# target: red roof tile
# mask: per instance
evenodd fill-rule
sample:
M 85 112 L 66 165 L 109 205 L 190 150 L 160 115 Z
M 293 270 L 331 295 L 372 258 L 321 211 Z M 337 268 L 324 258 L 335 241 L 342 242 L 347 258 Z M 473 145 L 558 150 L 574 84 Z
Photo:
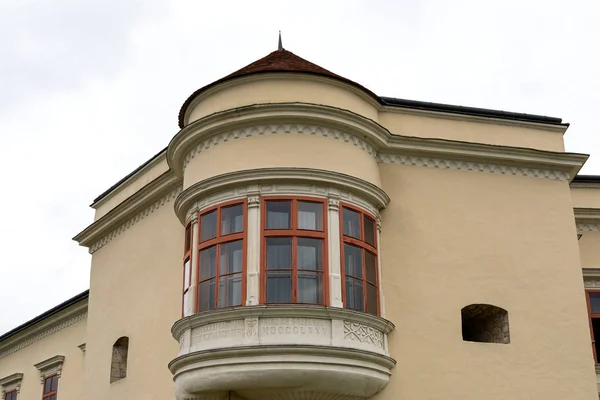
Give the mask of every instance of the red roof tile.
M 254 62 L 216 81 L 197 90 L 185 101 L 180 110 L 179 115 L 179 127 L 183 129 L 183 118 L 188 106 L 197 95 L 211 87 L 223 82 L 240 77 L 259 73 L 280 72 L 305 73 L 328 77 L 339 80 L 354 86 L 364 91 L 375 99 L 379 101 L 379 97 L 372 92 L 360 85 L 352 81 L 331 72 L 296 55 L 289 51 L 283 49 L 272 52 L 265 57 Z

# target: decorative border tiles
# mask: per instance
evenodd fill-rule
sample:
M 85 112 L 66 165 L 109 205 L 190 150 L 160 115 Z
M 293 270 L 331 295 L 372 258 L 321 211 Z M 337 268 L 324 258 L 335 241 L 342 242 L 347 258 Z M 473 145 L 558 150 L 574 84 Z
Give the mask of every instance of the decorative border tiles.
M 435 158 L 398 155 L 384 154 L 380 154 L 376 157 L 379 163 L 385 163 L 424 167 L 442 169 L 466 171 L 485 172 L 495 174 L 519 176 L 565 181 L 569 179 L 569 172 L 550 170 L 529 168 L 487 163 L 481 163 Z
M 0 352 L 0 359 L 8 356 L 32 344 L 49 336 L 70 326 L 87 318 L 87 311 L 86 311 L 45 329 L 39 333 L 25 340 L 21 341 L 10 347 Z
M 118 236 L 166 204 L 170 203 L 181 192 L 182 188 L 177 188 L 153 203 L 121 225 L 113 230 L 90 246 L 89 251 L 92 254 Z
M 374 147 L 364 140 L 345 132 L 336 129 L 323 127 L 315 125 L 297 124 L 279 124 L 275 125 L 260 125 L 247 127 L 225 132 L 204 140 L 194 147 L 185 157 L 183 163 L 184 170 L 193 157 L 219 144 L 243 138 L 279 134 L 293 134 L 319 136 L 339 140 L 343 142 L 349 143 L 361 149 L 376 159 L 377 153 Z

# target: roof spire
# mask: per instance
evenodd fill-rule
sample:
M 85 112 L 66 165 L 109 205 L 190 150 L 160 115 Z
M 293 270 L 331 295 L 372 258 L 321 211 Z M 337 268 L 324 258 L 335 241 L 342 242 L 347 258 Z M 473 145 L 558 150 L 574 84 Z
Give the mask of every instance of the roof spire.
M 278 46 L 278 50 L 283 50 L 281 35 L 281 31 L 279 29 L 279 37 Z

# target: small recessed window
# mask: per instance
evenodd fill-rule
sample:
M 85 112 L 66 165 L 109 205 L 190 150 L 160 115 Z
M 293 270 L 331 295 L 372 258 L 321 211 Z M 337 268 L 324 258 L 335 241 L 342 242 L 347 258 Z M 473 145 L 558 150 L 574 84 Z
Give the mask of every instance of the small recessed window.
M 114 343 L 113 348 L 111 364 L 110 379 L 110 383 L 112 383 L 125 378 L 127 374 L 127 369 L 128 351 L 129 341 L 128 337 L 121 337 Z
M 508 312 L 502 308 L 486 304 L 472 304 L 465 307 L 461 310 L 462 318 L 462 335 L 464 341 L 506 344 L 510 343 L 510 338 Z

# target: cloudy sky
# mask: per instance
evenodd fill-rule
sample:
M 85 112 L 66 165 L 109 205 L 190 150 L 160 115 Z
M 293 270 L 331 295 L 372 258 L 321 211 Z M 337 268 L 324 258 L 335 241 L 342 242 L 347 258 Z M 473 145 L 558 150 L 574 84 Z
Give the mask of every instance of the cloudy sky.
M 0 333 L 8 330 L 89 287 L 90 255 L 70 239 L 93 220 L 89 203 L 99 194 L 168 144 L 177 129 L 177 112 L 189 93 L 277 49 L 277 30 L 282 29 L 285 48 L 332 71 L 360 83 L 379 95 L 563 117 L 571 125 L 565 137 L 568 151 L 593 154 L 582 173 L 600 175 L 600 138 L 596 121 L 600 106 L 600 58 L 598 51 L 600 4 L 595 0 L 506 0 L 494 2 L 476 0 L 362 1 L 249 1 L 85 0 L 0 0 L 0 165 L 3 175 L 0 203 Z

